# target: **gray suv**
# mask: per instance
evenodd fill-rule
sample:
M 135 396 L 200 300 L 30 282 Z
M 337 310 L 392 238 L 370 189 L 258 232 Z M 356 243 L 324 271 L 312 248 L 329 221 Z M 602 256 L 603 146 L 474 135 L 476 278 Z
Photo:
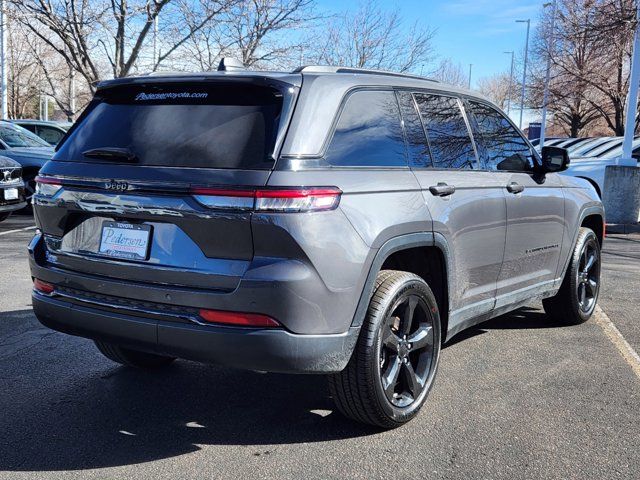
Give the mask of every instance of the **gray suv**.
M 391 73 L 330 67 L 304 67 L 289 73 L 249 72 L 232 68 L 224 60 L 218 73 L 168 74 L 106 81 L 40 173 L 33 205 L 39 230 L 29 245 L 34 312 L 44 325 L 60 331 L 93 339 L 101 352 L 118 363 L 143 368 L 163 367 L 177 357 L 261 371 L 328 374 L 330 390 L 340 412 L 353 419 L 386 428 L 397 427 L 417 415 L 433 384 L 442 344 L 464 329 L 542 298 L 547 312 L 562 323 L 582 323 L 593 313 L 598 296 L 604 213 L 598 195 L 586 181 L 556 174 L 569 165 L 565 150 L 545 148 L 540 156 L 500 110 L 479 95 L 425 79 Z

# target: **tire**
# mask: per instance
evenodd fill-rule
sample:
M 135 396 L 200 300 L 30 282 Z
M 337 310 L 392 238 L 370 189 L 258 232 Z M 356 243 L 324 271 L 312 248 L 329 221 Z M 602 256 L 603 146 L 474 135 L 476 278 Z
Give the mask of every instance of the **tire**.
M 441 342 L 439 310 L 433 293 L 423 279 L 412 273 L 386 270 L 378 274 L 372 298 L 352 357 L 344 370 L 329 377 L 329 389 L 338 409 L 343 415 L 356 421 L 384 428 L 397 428 L 415 417 L 424 403 L 433 384 L 438 364 Z
M 577 241 L 560 289 L 555 296 L 543 300 L 543 306 L 546 313 L 558 323 L 568 325 L 576 325 L 588 321 L 596 307 L 600 286 L 601 258 L 600 245 L 597 237 L 591 229 L 581 227 L 579 232 Z
M 0 213 L 0 222 L 1 222 L 5 220 L 10 217 L 11 213 Z
M 167 366 L 172 363 L 176 358 L 148 353 L 131 349 L 121 347 L 113 344 L 100 341 L 95 341 L 96 346 L 104 356 L 117 363 L 127 366 L 145 369 L 155 369 Z

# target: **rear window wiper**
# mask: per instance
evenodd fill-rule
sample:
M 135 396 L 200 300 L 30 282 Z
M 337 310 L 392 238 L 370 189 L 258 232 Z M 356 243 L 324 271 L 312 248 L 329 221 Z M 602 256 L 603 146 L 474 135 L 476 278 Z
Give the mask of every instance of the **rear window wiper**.
M 102 147 L 88 150 L 83 152 L 84 157 L 121 162 L 133 163 L 138 161 L 138 157 L 130 150 L 126 148 L 108 147 Z

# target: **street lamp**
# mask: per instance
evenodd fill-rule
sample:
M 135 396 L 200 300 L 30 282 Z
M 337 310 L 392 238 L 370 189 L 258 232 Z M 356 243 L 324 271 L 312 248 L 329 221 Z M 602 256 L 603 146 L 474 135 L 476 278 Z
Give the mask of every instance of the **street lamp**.
M 522 87 L 521 100 L 520 111 L 519 128 L 522 129 L 523 114 L 524 108 L 526 88 L 527 65 L 528 59 L 529 36 L 530 32 L 530 19 L 525 20 L 516 20 L 516 23 L 526 23 L 527 27 L 524 62 L 523 71 Z
M 511 54 L 511 59 L 510 74 L 508 87 L 507 94 L 507 113 L 510 117 L 511 101 L 512 90 L 514 70 L 515 56 L 515 51 L 507 51 L 503 54 Z
M 549 89 L 551 69 L 552 53 L 553 55 L 554 43 L 555 21 L 557 6 L 557 0 L 553 0 L 553 3 L 547 3 L 543 5 L 545 7 L 552 6 L 550 32 L 548 41 L 549 43 L 549 50 L 547 62 L 543 98 L 543 103 L 541 125 L 539 145 L 541 149 L 544 146 L 546 129 L 547 107 L 548 107 Z

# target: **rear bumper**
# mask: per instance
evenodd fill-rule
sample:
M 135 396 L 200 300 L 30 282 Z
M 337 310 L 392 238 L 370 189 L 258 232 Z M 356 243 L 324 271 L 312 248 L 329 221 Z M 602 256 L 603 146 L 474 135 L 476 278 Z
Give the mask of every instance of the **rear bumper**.
M 283 329 L 256 329 L 192 324 L 148 318 L 81 306 L 34 292 L 33 297 L 33 307 L 37 318 L 43 325 L 58 331 L 97 340 L 101 340 L 145 351 L 209 363 L 215 363 L 237 368 L 284 373 L 325 373 L 342 371 L 348 362 L 357 339 L 359 329 L 354 327 L 342 334 L 316 335 L 293 334 Z

